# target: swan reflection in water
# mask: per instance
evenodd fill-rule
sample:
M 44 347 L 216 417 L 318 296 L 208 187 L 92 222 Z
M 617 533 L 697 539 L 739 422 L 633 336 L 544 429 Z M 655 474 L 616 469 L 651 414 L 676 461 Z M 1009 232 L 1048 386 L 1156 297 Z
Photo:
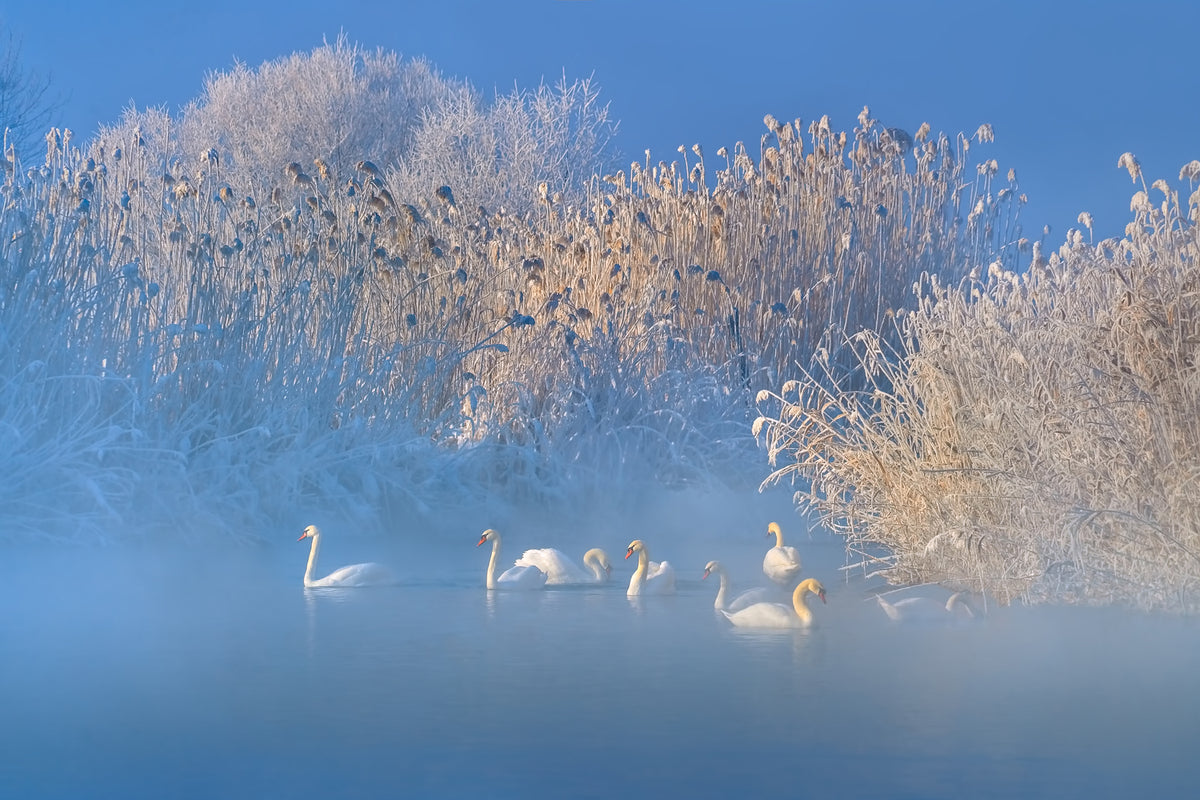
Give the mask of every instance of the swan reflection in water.
M 307 587 L 303 589 L 307 632 L 306 642 L 308 655 L 312 659 L 316 651 L 318 606 L 322 603 L 344 603 L 348 601 L 354 596 L 355 592 L 353 588 L 343 587 Z

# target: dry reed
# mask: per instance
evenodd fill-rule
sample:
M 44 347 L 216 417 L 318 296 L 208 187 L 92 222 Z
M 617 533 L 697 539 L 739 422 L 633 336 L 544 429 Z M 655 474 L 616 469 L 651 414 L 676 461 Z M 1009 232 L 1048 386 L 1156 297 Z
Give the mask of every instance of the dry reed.
M 1135 160 L 1127 154 L 1120 162 L 1142 186 L 1132 200 L 1133 219 L 1122 239 L 1087 243 L 1081 227 L 1048 259 L 1035 247 L 1029 271 L 1018 275 L 994 263 L 986 276 L 952 285 L 926 278 L 921 303 L 900 321 L 900 347 L 892 351 L 878 337 L 862 334 L 853 340 L 858 363 L 872 381 L 861 391 L 840 391 L 817 364 L 808 376 L 760 397 L 765 413 L 757 424 L 776 469 L 769 481 L 799 481 L 798 500 L 844 536 L 866 570 L 881 571 L 897 583 L 937 582 L 990 594 L 1000 600 L 1123 603 L 1149 608 L 1195 611 L 1200 597 L 1200 509 L 1193 496 L 1200 473 L 1200 377 L 1196 368 L 1200 342 L 1200 192 L 1183 204 L 1165 181 L 1146 188 Z M 1180 176 L 1194 189 L 1196 177 L 1186 166 Z

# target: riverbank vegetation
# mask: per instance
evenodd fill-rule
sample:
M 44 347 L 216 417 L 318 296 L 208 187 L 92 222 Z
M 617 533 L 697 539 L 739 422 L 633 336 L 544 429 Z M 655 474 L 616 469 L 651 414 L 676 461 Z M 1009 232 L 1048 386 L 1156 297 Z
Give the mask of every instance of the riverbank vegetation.
M 6 537 L 98 538 L 223 533 L 250 541 L 323 513 L 372 530 L 396 530 L 435 512 L 486 502 L 584 512 L 667 486 L 797 480 L 798 499 L 862 553 L 889 548 L 883 566 L 897 581 L 939 580 L 1009 596 L 1126 600 L 1176 607 L 1191 593 L 1194 524 L 1186 509 L 1190 459 L 1196 196 L 1184 204 L 1165 183 L 1141 188 L 1125 238 L 1093 243 L 1084 224 L 1059 250 L 1022 233 L 1017 176 L 986 156 L 991 127 L 956 136 L 886 127 L 864 109 L 853 128 L 769 117 L 757 142 L 624 160 L 613 151 L 616 130 L 594 84 L 584 79 L 488 99 L 424 63 L 337 42 L 275 62 L 209 76 L 201 96 L 179 114 L 135 109 L 87 143 L 51 130 L 44 159 L 6 147 L 0 241 L 0 483 Z
M 801 501 L 846 538 L 867 571 L 881 570 L 900 583 L 936 581 L 1000 598 L 1134 604 L 1147 608 L 1195 611 L 1200 575 L 1200 508 L 1195 501 L 1200 437 L 1200 244 L 1196 224 L 1200 219 L 1200 161 L 1185 165 L 1179 177 L 1190 197 L 1159 179 L 1148 186 L 1132 153 L 1120 159 L 1138 186 L 1131 203 L 1133 217 L 1122 238 L 1089 242 L 1090 220 L 1085 213 L 1065 244 L 1045 257 L 1037 248 L 1028 269 L 1018 274 L 995 262 L 983 272 L 949 284 L 932 276 L 922 282 L 921 301 L 898 319 L 899 347 L 870 332 L 852 337 L 856 362 L 869 385 L 848 390 L 819 362 L 808 375 L 761 397 L 769 415 L 757 424 L 776 467 L 772 481 L 802 480 Z

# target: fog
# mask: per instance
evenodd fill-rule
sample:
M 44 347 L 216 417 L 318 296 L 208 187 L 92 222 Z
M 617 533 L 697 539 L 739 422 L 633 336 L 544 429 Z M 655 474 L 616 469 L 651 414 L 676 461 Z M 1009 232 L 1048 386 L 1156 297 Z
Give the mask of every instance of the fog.
M 976 619 L 893 623 L 873 598 L 889 588 L 847 569 L 839 541 L 802 525 L 785 493 L 662 492 L 640 507 L 589 509 L 561 521 L 535 509 L 466 509 L 437 523 L 396 521 L 394 536 L 364 536 L 325 520 L 321 571 L 362 559 L 384 562 L 399 576 L 395 587 L 306 591 L 300 583 L 309 545 L 282 527 L 255 546 L 218 538 L 202 544 L 127 544 L 108 547 L 8 546 L 0 640 L 6 719 L 0 735 L 0 784 L 19 797 L 312 797 L 323 795 L 454 797 L 838 796 L 843 797 L 1083 797 L 1183 795 L 1198 776 L 1189 752 L 1200 739 L 1200 702 L 1189 688 L 1200 653 L 1194 620 L 1109 609 L 999 607 L 972 597 Z M 811 631 L 749 632 L 733 628 L 712 610 L 716 585 L 700 579 L 706 560 L 721 559 L 738 586 L 760 585 L 767 521 L 777 519 L 829 593 Z M 504 530 L 504 564 L 530 546 L 558 546 L 577 559 L 587 547 L 605 547 L 616 565 L 611 584 L 520 593 L 489 592 L 482 587 L 488 552 L 475 546 L 484 525 Z M 635 535 L 678 570 L 676 596 L 626 598 L 624 588 L 633 569 L 622 550 Z

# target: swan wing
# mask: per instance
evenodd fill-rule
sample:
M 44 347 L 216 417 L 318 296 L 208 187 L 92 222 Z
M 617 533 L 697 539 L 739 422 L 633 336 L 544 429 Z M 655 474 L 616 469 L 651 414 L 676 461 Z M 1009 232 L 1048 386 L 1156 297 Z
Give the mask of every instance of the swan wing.
M 594 576 L 586 572 L 561 551 L 554 548 L 529 549 L 515 562 L 515 566 L 535 567 L 546 574 L 546 584 L 550 585 L 588 583 L 595 582 Z
M 394 577 L 390 571 L 381 564 L 370 562 L 346 566 L 338 569 L 326 577 L 307 583 L 310 588 L 339 587 L 343 588 L 388 585 L 395 583 Z
M 502 573 L 496 580 L 498 588 L 519 590 L 544 588 L 547 581 L 547 574 L 536 566 L 515 566 Z
M 667 561 L 650 563 L 647 580 L 647 591 L 659 594 L 673 594 L 676 590 L 676 578 L 674 569 Z
M 734 626 L 752 628 L 788 628 L 801 627 L 801 621 L 792 608 L 776 603 L 761 602 L 753 604 L 735 612 L 721 611 Z
M 673 566 L 666 561 L 660 562 L 656 562 L 650 561 L 648 569 L 647 576 L 650 580 L 661 575 L 665 575 L 669 574 L 673 579 L 675 574 Z
M 638 596 L 648 594 L 675 594 L 676 589 L 674 568 L 667 562 L 650 562 L 646 577 L 642 579 L 636 571 L 631 578 L 627 594 L 629 596 Z
M 769 549 L 764 557 L 763 564 L 763 572 L 772 581 L 783 584 L 790 583 L 800 574 L 802 565 L 798 551 L 792 546 L 776 546 Z
M 768 602 L 773 593 L 768 589 L 764 587 L 759 587 L 747 590 L 741 593 L 730 602 L 727 607 L 728 611 L 735 612 L 757 603 Z

